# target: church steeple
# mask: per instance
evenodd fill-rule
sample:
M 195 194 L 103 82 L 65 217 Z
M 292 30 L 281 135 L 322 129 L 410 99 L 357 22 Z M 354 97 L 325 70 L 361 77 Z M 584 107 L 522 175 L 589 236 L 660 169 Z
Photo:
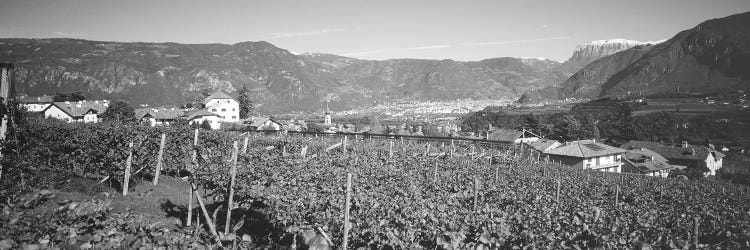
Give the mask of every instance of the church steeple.
M 324 124 L 332 124 L 331 115 L 331 113 L 329 109 L 328 102 L 327 100 L 326 104 L 326 108 L 324 120 Z

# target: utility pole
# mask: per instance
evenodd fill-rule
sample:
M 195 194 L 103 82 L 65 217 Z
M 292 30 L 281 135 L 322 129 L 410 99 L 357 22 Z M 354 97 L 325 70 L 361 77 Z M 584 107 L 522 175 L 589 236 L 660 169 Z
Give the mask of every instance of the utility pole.
M 5 104 L 11 104 L 15 96 L 15 89 L 12 80 L 13 79 L 12 74 L 13 65 L 10 63 L 6 63 L 0 62 L 0 97 Z M 3 114 L 2 120 L 0 123 L 0 141 L 4 141 L 8 127 L 9 117 L 9 113 L 14 107 L 7 107 L 6 114 Z M 2 166 L 0 166 L 0 181 L 2 178 Z M 0 157 L 2 157 L 1 152 Z M 1 145 L 0 149 L 2 149 Z

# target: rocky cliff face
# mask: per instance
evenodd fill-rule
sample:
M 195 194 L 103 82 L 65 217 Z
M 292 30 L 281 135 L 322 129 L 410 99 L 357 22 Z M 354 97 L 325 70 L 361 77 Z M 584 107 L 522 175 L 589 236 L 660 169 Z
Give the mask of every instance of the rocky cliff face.
M 707 21 L 691 29 L 680 32 L 670 39 L 660 43 L 637 45 L 631 48 L 594 61 L 573 75 L 559 86 L 525 93 L 519 101 L 533 102 L 551 99 L 579 98 L 622 97 L 646 95 L 676 91 L 679 86 L 680 91 L 691 92 L 712 93 L 731 92 L 741 89 L 750 90 L 750 12 Z
M 322 108 L 328 100 L 332 109 L 344 109 L 366 106 L 380 102 L 400 100 L 446 100 L 463 98 L 486 99 L 511 98 L 526 90 L 540 87 L 565 78 L 549 71 L 558 62 L 532 59 L 503 58 L 476 62 L 460 62 L 449 60 L 424 60 L 408 59 L 377 61 L 362 60 L 326 54 L 310 54 L 296 55 L 266 42 L 247 42 L 232 44 L 122 43 L 67 39 L 0 39 L 0 60 L 15 63 L 15 79 L 18 91 L 31 95 L 54 94 L 58 92 L 82 91 L 90 99 L 126 99 L 135 104 L 166 105 L 181 105 L 195 98 L 202 89 L 222 90 L 231 94 L 245 86 L 250 89 L 255 102 L 264 111 L 312 111 Z
M 581 45 L 577 46 L 571 58 L 560 65 L 559 71 L 566 72 L 572 74 L 583 68 L 583 67 L 596 60 L 639 45 L 654 44 L 659 42 L 641 42 L 632 40 L 620 39 L 610 39 L 608 40 L 600 40 L 594 41 Z
M 678 86 L 681 91 L 711 93 L 733 92 L 739 89 L 750 90 L 750 12 L 707 21 L 693 28 L 679 33 L 664 43 L 655 46 L 640 58 L 609 78 L 603 85 L 599 96 L 618 97 L 635 95 L 677 91 Z

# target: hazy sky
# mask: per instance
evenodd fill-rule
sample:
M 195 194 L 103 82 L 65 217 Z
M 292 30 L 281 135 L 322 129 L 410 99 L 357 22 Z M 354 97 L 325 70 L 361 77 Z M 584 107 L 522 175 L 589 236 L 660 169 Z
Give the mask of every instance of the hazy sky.
M 226 1 L 102 0 L 0 0 L 0 37 L 46 38 L 55 37 L 70 37 L 95 40 L 197 43 L 229 43 L 264 40 L 295 53 L 312 52 L 323 52 L 368 59 L 417 58 L 468 60 L 507 56 L 520 57 L 544 57 L 562 61 L 568 58 L 577 44 L 600 39 L 622 38 L 645 41 L 669 38 L 678 32 L 692 27 L 705 20 L 750 11 L 750 0 L 563 0 L 538 1 L 534 0 L 512 1 L 488 0 L 441 1 L 433 0 L 412 1 L 402 0 L 385 1 L 367 0 Z

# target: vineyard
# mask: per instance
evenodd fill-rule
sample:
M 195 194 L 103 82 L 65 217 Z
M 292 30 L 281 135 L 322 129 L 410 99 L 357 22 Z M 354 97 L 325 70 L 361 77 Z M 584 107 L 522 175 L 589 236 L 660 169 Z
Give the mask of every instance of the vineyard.
M 9 201 L 0 220 L 3 224 L 0 238 L 12 239 L 10 247 L 31 244 L 63 246 L 78 237 L 75 246 L 100 247 L 131 247 L 137 242 L 142 246 L 172 248 L 195 247 L 202 245 L 247 248 L 299 248 L 496 249 L 531 248 L 582 249 L 600 248 L 689 249 L 701 248 L 734 249 L 750 247 L 750 195 L 744 187 L 720 183 L 658 178 L 570 169 L 511 148 L 487 147 L 473 144 L 386 140 L 371 141 L 360 137 L 305 137 L 279 134 L 261 136 L 227 132 L 199 131 L 195 140 L 195 131 L 184 128 L 150 128 L 120 125 L 73 125 L 39 121 L 16 132 L 17 143 L 7 143 L 4 179 L 23 179 L 40 171 L 66 171 L 122 189 L 122 181 L 130 161 L 133 175 L 129 188 L 152 184 L 159 158 L 161 134 L 165 135 L 161 176 L 180 177 L 195 184 L 195 189 L 182 189 L 182 197 L 189 198 L 191 190 L 201 200 L 177 215 L 183 224 L 169 230 L 158 226 L 129 226 L 129 215 L 106 210 L 107 200 L 95 199 L 74 207 L 67 203 L 46 215 L 45 220 L 56 219 L 61 221 L 46 231 L 31 227 L 35 221 L 12 216 L 32 211 L 50 195 L 48 191 L 24 193 L 19 189 L 25 185 L 4 186 L 3 198 Z M 232 200 L 231 215 L 227 215 L 227 199 Z

